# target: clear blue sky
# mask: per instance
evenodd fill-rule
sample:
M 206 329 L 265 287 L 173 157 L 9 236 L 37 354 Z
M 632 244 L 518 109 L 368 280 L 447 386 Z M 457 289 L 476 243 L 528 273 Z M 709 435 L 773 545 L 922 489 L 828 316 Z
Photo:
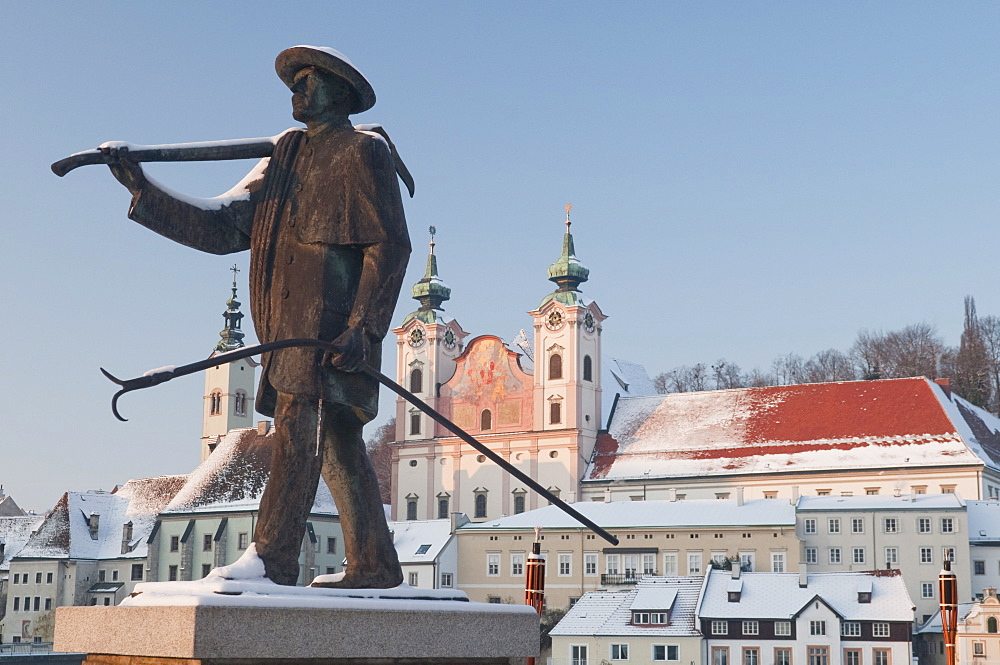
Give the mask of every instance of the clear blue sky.
M 272 135 L 292 125 L 288 92 L 272 71 L 275 54 L 293 44 L 329 45 L 346 53 L 371 80 L 380 101 L 356 121 L 384 123 L 417 181 L 417 197 L 405 203 L 415 250 L 406 288 L 422 273 L 427 225 L 436 224 L 441 275 L 454 291 L 446 310 L 475 334 L 514 335 L 549 288 L 544 269 L 558 256 L 564 204 L 572 201 L 577 253 L 592 272 L 584 291 L 606 311 L 605 350 L 658 370 L 724 357 L 749 369 L 784 353 L 848 347 L 859 328 L 892 329 L 923 320 L 935 325 L 950 344 L 958 341 L 964 295 L 975 294 L 981 314 L 1000 314 L 996 251 L 1000 238 L 1000 5 L 995 3 L 601 2 L 495 3 L 343 3 L 324 2 L 6 3 L 0 28 L 2 259 L 0 483 L 22 506 L 46 511 L 66 489 L 109 488 L 132 477 L 189 472 L 198 461 L 202 378 L 192 377 L 123 398 L 128 424 L 115 422 L 108 407 L 113 387 L 97 372 L 100 365 L 122 376 L 205 357 L 217 340 L 231 263 L 238 262 L 245 303 L 247 255 L 207 256 L 156 236 L 126 219 L 128 196 L 103 167 L 87 167 L 59 179 L 48 171 L 51 161 L 109 140 L 156 143 Z M 228 189 L 252 164 L 152 166 L 149 172 L 177 190 L 211 196 Z M 416 306 L 405 291 L 395 321 Z

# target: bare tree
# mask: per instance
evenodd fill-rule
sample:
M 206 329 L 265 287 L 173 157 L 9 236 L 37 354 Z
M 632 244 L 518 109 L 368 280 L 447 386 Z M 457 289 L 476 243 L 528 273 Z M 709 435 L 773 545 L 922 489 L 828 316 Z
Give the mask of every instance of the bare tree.
M 991 397 L 990 410 L 994 413 L 1000 413 L 1000 317 L 990 315 L 983 317 L 979 320 L 981 333 L 986 352 L 987 365 L 991 383 Z
M 716 389 L 729 389 L 745 387 L 744 377 L 739 366 L 734 363 L 730 363 L 723 358 L 717 361 L 711 367 Z
M 964 325 L 957 354 L 955 360 L 955 373 L 954 378 L 956 391 L 966 399 L 978 406 L 988 406 L 991 395 L 991 387 L 989 361 L 985 344 L 976 311 L 973 296 L 966 296 L 964 303 L 965 313 Z
M 805 363 L 803 370 L 805 382 L 816 383 L 854 380 L 857 374 L 854 364 L 849 356 L 839 350 L 831 348 L 817 353 Z
M 801 356 L 794 353 L 790 353 L 784 356 L 781 356 L 775 359 L 772 364 L 772 369 L 777 385 L 789 385 L 803 383 L 804 377 L 804 365 Z
M 391 485 L 391 443 L 395 440 L 396 419 L 394 417 L 374 431 L 372 436 L 366 443 L 366 449 L 375 469 L 379 485 L 382 502 L 386 504 L 391 503 L 392 496 Z

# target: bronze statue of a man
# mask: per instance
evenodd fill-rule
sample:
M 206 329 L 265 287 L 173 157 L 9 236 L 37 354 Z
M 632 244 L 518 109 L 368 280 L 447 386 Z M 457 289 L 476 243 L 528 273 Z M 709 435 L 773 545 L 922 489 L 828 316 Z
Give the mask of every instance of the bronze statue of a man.
M 264 356 L 256 410 L 276 419 L 270 478 L 262 498 L 254 539 L 269 578 L 279 584 L 294 585 L 299 574 L 298 555 L 320 475 L 328 485 L 339 509 L 348 564 L 343 580 L 332 585 L 354 588 L 386 588 L 402 583 L 402 574 L 386 523 L 375 473 L 365 449 L 361 427 L 377 413 L 378 383 L 371 377 L 357 372 L 365 363 L 380 368 L 381 348 L 401 286 L 410 249 L 394 160 L 387 141 L 377 134 L 355 130 L 348 117 L 373 107 L 376 95 L 367 80 L 342 54 L 327 48 L 300 46 L 284 50 L 276 59 L 277 74 L 291 88 L 293 117 L 307 127 L 287 131 L 278 139 L 263 175 L 248 184 L 249 198 L 208 210 L 171 195 L 146 178 L 140 165 L 118 152 L 110 170 L 133 195 L 129 217 L 159 234 L 199 250 L 219 254 L 251 249 L 250 293 L 252 316 L 260 343 L 292 338 L 315 338 L 335 343 L 343 352 L 332 355 L 306 348 L 280 350 Z

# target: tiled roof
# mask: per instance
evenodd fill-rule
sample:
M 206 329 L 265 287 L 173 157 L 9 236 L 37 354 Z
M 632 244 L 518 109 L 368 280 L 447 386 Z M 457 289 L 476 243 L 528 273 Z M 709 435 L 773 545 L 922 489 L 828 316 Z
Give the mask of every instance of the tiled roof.
M 257 510 L 269 475 L 272 447 L 274 435 L 260 435 L 256 428 L 230 430 L 209 457 L 192 472 L 181 489 L 163 511 L 165 515 L 182 513 L 250 511 Z M 320 478 L 312 512 L 318 514 L 336 515 L 337 511 L 327 485 Z
M 643 579 L 631 591 L 615 592 L 598 591 L 586 593 L 569 611 L 550 633 L 554 636 L 611 636 L 626 635 L 649 636 L 698 637 L 700 633 L 695 623 L 695 612 L 703 577 L 649 577 Z M 669 609 L 665 607 L 641 607 L 633 603 L 640 594 L 645 598 L 657 598 L 671 601 L 669 624 L 665 626 L 645 627 L 631 625 L 631 609 Z
M 146 557 L 146 538 L 153 527 L 157 515 L 175 495 L 187 476 L 161 476 L 129 481 L 114 493 L 98 491 L 65 493 L 18 554 L 17 558 L 57 558 L 90 559 L 138 558 Z M 126 523 L 132 524 L 132 535 L 123 548 Z M 90 526 L 96 516 L 97 533 L 92 536 Z
M 35 515 L 30 516 L 10 517 L 0 517 L 0 541 L 4 546 L 4 552 L 0 560 L 0 571 L 9 570 L 10 560 L 17 555 L 28 541 L 33 530 L 41 524 L 43 517 Z
M 599 435 L 594 456 L 584 481 L 839 469 L 984 464 L 1000 470 L 1000 420 L 924 378 L 811 384 L 671 394 L 648 397 L 624 397 L 619 402 L 607 434 Z
M 799 575 L 795 573 L 741 573 L 742 591 L 739 602 L 728 602 L 728 590 L 732 580 L 730 571 L 710 571 L 698 614 L 702 618 L 791 619 L 808 603 L 817 596 L 847 621 L 875 620 L 912 622 L 913 618 L 913 604 L 907 592 L 902 576 L 878 576 L 867 573 L 809 573 L 806 587 L 799 587 Z M 869 590 L 870 583 L 871 603 L 858 603 L 858 592 Z
M 579 502 L 572 504 L 575 509 L 604 528 L 677 527 L 795 525 L 795 509 L 787 500 L 759 499 L 746 502 L 740 507 L 735 500 L 634 501 L 604 502 Z M 459 531 L 485 530 L 501 528 L 527 529 L 536 526 L 547 528 L 587 528 L 554 505 L 491 521 L 465 524 Z

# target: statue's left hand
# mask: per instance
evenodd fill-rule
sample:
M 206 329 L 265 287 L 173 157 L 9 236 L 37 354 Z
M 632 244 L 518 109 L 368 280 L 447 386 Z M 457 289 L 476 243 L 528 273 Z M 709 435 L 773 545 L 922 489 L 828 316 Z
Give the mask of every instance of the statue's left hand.
M 350 327 L 332 343 L 341 349 L 341 353 L 327 353 L 325 359 L 335 368 L 342 371 L 352 373 L 360 372 L 367 361 L 368 355 L 368 343 L 367 336 L 361 327 Z

